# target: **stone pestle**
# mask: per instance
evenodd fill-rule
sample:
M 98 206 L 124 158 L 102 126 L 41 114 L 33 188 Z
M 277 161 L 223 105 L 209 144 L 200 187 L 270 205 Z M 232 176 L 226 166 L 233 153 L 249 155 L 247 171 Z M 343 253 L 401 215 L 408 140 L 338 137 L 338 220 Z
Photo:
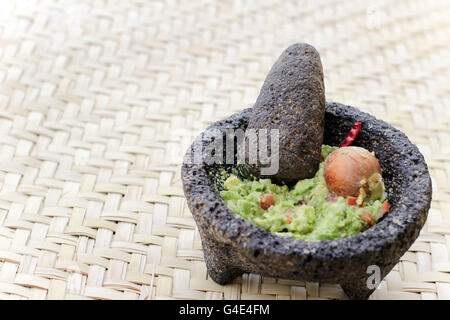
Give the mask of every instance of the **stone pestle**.
M 325 106 L 325 92 L 323 78 L 323 70 L 319 54 L 315 48 L 305 43 L 297 43 L 288 47 L 281 55 L 271 69 L 265 80 L 250 117 L 247 129 L 254 129 L 255 134 L 255 141 L 246 136 L 245 145 L 246 166 L 255 177 L 270 178 L 276 182 L 291 185 L 301 179 L 314 177 L 321 160 L 321 146 L 323 141 Z M 260 143 L 263 133 L 260 129 L 265 129 L 264 134 L 272 129 L 279 129 L 278 148 L 273 148 L 269 135 L 267 146 L 271 162 L 278 161 L 278 173 L 264 174 L 264 167 L 269 166 L 260 159 L 260 152 L 256 163 L 248 162 L 249 154 L 249 143 L 258 144 L 258 149 L 267 148 L 265 144 Z

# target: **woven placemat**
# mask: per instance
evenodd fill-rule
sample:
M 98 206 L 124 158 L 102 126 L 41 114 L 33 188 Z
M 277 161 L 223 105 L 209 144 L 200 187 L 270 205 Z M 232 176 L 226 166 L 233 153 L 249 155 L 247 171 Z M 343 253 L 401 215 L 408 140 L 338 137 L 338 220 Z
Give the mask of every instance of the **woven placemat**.
M 339 286 L 277 279 L 247 273 L 224 287 L 208 279 L 199 235 L 184 198 L 180 176 L 182 156 L 194 137 L 210 123 L 253 105 L 265 76 L 279 54 L 290 44 L 301 41 L 313 44 L 320 52 L 324 66 L 327 99 L 353 105 L 387 121 L 405 132 L 424 154 L 431 171 L 434 193 L 428 220 L 418 239 L 370 299 L 450 299 L 450 41 L 450 4 L 449 0 L 351 1 L 277 1 L 273 0 L 105 1 L 0 1 L 0 299 L 346 299 Z

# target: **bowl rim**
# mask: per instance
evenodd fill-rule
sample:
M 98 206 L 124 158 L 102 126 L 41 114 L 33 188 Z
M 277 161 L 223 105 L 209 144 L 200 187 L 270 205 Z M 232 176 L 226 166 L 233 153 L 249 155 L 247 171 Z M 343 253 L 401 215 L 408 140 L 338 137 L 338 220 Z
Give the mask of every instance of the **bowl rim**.
M 326 102 L 326 114 L 334 115 L 349 120 L 355 120 L 363 122 L 370 123 L 368 130 L 383 132 L 389 131 L 396 138 L 402 140 L 403 152 L 413 154 L 418 160 L 417 166 L 418 172 L 414 181 L 410 179 L 403 179 L 404 188 L 398 202 L 391 206 L 391 210 L 380 222 L 366 230 L 350 237 L 340 238 L 329 240 L 309 241 L 288 237 L 279 236 L 241 217 L 226 206 L 219 194 L 215 192 L 213 182 L 209 176 L 204 163 L 194 165 L 188 164 L 183 160 L 182 171 L 182 179 L 186 198 L 198 226 L 201 219 L 206 219 L 214 213 L 214 223 L 209 223 L 209 230 L 224 243 L 237 247 L 252 250 L 264 250 L 267 254 L 271 252 L 292 255 L 313 254 L 315 258 L 326 257 L 328 261 L 330 256 L 337 259 L 354 257 L 368 251 L 380 251 L 383 247 L 388 246 L 404 234 L 409 226 L 419 224 L 421 229 L 426 219 L 432 196 L 432 187 L 431 180 L 426 162 L 416 145 L 412 143 L 404 133 L 383 121 L 353 107 L 334 102 Z M 212 129 L 246 116 L 252 111 L 250 107 L 225 119 L 214 122 L 206 130 Z M 403 208 L 405 200 L 414 196 L 417 200 L 414 208 Z M 205 202 L 215 204 L 213 210 L 201 204 Z M 207 195 L 201 194 L 206 190 L 210 191 Z M 419 181 L 416 186 L 411 184 L 415 181 Z M 423 190 L 431 190 L 424 194 Z M 186 154 L 193 147 L 193 143 Z M 264 237 L 264 242 L 259 241 Z M 414 210 L 414 214 L 408 213 Z M 194 169 L 196 174 L 192 175 Z M 200 139 L 200 134 L 196 139 Z

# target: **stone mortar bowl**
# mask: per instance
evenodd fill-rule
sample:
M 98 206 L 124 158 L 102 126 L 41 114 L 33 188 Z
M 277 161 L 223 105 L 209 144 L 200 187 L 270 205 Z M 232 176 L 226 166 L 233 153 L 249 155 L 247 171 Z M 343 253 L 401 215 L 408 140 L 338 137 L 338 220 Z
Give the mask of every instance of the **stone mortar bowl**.
M 368 114 L 351 107 L 337 103 L 327 103 L 326 108 L 324 144 L 337 146 L 344 139 L 354 123 L 361 120 L 363 128 L 354 145 L 364 147 L 375 153 L 381 164 L 391 209 L 376 225 L 361 233 L 351 237 L 311 242 L 278 236 L 242 218 L 227 208 L 217 192 L 221 187 L 216 176 L 220 169 L 230 170 L 234 165 L 211 164 L 205 151 L 201 161 L 190 163 L 188 158 L 193 150 L 201 146 L 203 151 L 216 140 L 198 137 L 186 154 L 182 168 L 182 179 L 187 202 L 196 222 L 201 236 L 205 259 L 209 275 L 218 284 L 227 284 L 243 273 L 254 273 L 266 276 L 313 282 L 340 284 L 346 294 L 353 299 L 367 299 L 376 288 L 373 284 L 378 270 L 380 280 L 385 277 L 414 242 L 426 220 L 431 201 L 432 191 L 431 179 L 423 156 L 402 132 Z M 218 129 L 225 137 L 227 129 L 245 129 L 252 109 L 245 109 L 240 113 L 212 124 L 207 130 Z

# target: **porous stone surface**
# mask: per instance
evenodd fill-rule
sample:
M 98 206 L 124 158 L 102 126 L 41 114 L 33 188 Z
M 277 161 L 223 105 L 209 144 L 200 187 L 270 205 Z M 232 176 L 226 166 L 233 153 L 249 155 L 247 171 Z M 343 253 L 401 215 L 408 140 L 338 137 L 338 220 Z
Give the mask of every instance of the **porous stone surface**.
M 349 297 L 355 299 L 366 299 L 375 289 L 367 286 L 367 282 L 372 273 L 368 272 L 368 267 L 374 265 L 380 268 L 381 280 L 391 270 L 416 239 L 426 219 L 430 205 L 432 193 L 431 179 L 424 158 L 415 145 L 400 131 L 368 114 L 359 111 L 355 108 L 337 103 L 326 103 L 324 143 L 331 145 L 339 145 L 355 122 L 360 120 L 364 126 L 354 145 L 363 147 L 375 153 L 381 164 L 391 209 L 376 225 L 361 233 L 351 237 L 311 242 L 278 236 L 242 218 L 227 208 L 217 192 L 221 187 L 219 181 L 215 178 L 221 169 L 229 170 L 234 166 L 218 164 L 207 165 L 203 162 L 191 164 L 185 159 L 182 169 L 182 179 L 187 203 L 194 217 L 201 236 L 208 273 L 215 282 L 225 285 L 246 271 L 267 276 L 315 282 L 338 283 Z M 220 130 L 225 135 L 226 128 L 246 128 L 252 109 L 247 109 L 242 112 L 215 123 L 209 127 Z M 202 147 L 206 146 L 212 141 L 204 140 Z
M 248 128 L 256 130 L 258 138 L 262 133 L 261 129 L 279 129 L 279 171 L 274 175 L 264 175 L 260 168 L 264 165 L 259 161 L 254 165 L 248 166 L 255 176 L 268 177 L 277 182 L 292 184 L 301 179 L 314 177 L 321 160 L 321 146 L 323 138 L 325 105 L 325 92 L 323 78 L 323 70 L 319 54 L 313 46 L 305 43 L 297 43 L 290 46 L 282 53 L 269 72 L 258 96 L 249 119 Z M 271 153 L 277 154 L 275 150 L 271 150 L 269 142 L 268 147 Z M 262 147 L 257 139 L 257 144 Z

